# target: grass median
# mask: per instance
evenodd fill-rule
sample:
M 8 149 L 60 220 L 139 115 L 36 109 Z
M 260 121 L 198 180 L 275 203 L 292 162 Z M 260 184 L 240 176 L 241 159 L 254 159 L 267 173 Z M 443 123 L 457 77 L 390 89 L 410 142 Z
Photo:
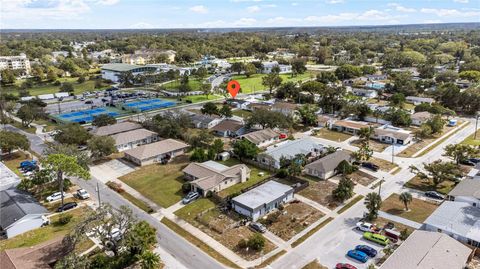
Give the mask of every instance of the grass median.
M 340 214 L 344 212 L 354 205 L 364 197 L 363 195 L 359 195 L 354 198 L 348 203 L 339 210 L 338 211 L 337 213 Z

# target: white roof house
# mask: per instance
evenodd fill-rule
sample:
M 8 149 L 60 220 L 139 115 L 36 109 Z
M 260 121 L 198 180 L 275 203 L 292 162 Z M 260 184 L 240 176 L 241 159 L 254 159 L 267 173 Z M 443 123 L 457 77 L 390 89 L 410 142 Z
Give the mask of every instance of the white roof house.
M 2 162 L 0 162 L 0 191 L 17 186 L 21 181 L 20 177 L 17 175 L 12 171 Z
M 465 266 L 469 257 L 472 252 L 470 248 L 450 237 L 442 233 L 416 230 L 410 235 L 406 241 L 402 243 L 398 249 L 382 264 L 381 269 L 463 269 Z
M 451 236 L 459 241 L 473 246 L 480 247 L 480 208 L 472 206 L 470 203 L 463 202 L 444 201 L 424 222 L 423 226 L 425 230 L 442 232 Z

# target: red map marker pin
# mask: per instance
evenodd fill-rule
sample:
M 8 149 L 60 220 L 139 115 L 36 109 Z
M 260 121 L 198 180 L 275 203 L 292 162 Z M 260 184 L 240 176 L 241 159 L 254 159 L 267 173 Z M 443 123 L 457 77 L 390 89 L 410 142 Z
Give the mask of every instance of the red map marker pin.
M 237 95 L 240 89 L 240 85 L 238 81 L 234 80 L 230 80 L 227 85 L 227 89 L 233 98 Z

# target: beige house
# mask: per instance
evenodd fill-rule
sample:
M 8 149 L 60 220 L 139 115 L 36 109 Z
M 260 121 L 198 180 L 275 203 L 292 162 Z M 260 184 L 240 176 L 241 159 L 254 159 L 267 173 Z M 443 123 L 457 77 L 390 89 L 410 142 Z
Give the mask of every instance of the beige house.
M 260 147 L 264 147 L 275 143 L 280 141 L 280 137 L 279 133 L 276 132 L 269 128 L 261 130 L 260 130 L 245 134 L 240 137 L 241 139 L 245 139 L 251 142 L 257 146 Z
M 374 134 L 372 138 L 384 143 L 404 145 L 409 144 L 412 140 L 413 136 L 412 136 L 410 131 L 405 130 L 401 128 L 396 127 L 389 125 L 384 125 L 382 126 L 374 129 Z
M 244 182 L 248 180 L 250 176 L 250 170 L 245 164 L 239 164 L 229 167 L 214 161 L 208 161 L 203 163 L 191 163 L 182 170 L 186 180 L 191 181 L 192 186 L 192 190 L 198 192 L 201 196 L 206 196 L 208 192 L 214 192 L 216 193 L 221 191 L 236 184 Z
M 324 180 L 329 178 L 333 176 L 337 173 L 336 169 L 340 162 L 345 160 L 350 162 L 352 158 L 347 151 L 340 150 L 333 153 L 327 155 L 305 166 L 304 173 L 311 176 L 319 178 Z
M 165 163 L 177 156 L 184 154 L 189 145 L 183 142 L 177 140 L 171 139 L 166 139 L 161 141 L 150 144 L 144 145 L 128 150 L 124 152 L 126 159 L 140 166 L 151 164 L 159 162 L 161 163 Z
M 138 123 L 134 122 L 130 122 L 126 121 L 127 122 L 122 122 L 110 125 L 99 127 L 91 131 L 91 134 L 99 136 L 109 136 L 124 132 L 125 132 L 142 128 L 142 125 Z
M 431 112 L 423 111 L 422 112 L 418 112 L 411 115 L 412 124 L 418 126 L 419 126 L 428 121 L 432 116 Z
M 337 120 L 330 125 L 330 129 L 340 132 L 346 133 L 354 135 L 357 135 L 358 131 L 362 128 L 367 128 L 373 125 L 363 122 L 354 121 L 348 120 Z
M 157 133 L 142 128 L 116 134 L 110 136 L 115 140 L 115 145 L 118 151 L 124 151 L 130 149 L 135 148 L 139 146 L 155 142 L 160 139 Z

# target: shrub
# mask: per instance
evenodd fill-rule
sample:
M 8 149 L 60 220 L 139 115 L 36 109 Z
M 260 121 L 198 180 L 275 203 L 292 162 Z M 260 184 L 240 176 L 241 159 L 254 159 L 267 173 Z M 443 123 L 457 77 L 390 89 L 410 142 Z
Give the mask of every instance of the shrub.
M 69 214 L 63 214 L 59 217 L 58 222 L 61 225 L 65 225 L 69 223 L 73 217 L 73 215 Z
M 106 184 L 108 187 L 112 189 L 118 193 L 123 193 L 124 191 L 124 190 L 121 185 L 121 184 L 111 181 L 108 181 Z
M 256 233 L 250 237 L 247 243 L 248 247 L 249 247 L 257 251 L 261 251 L 264 248 L 265 244 L 265 239 L 261 234 L 257 233 Z
M 182 192 L 185 194 L 190 192 L 191 190 L 191 184 L 188 182 L 187 182 L 183 184 L 182 187 Z
M 52 84 L 55 86 L 60 86 L 61 84 L 61 82 L 57 80 Z
M 410 232 L 406 227 L 405 229 L 401 231 L 400 235 L 400 239 L 403 241 L 407 239 L 410 234 Z
M 238 248 L 242 249 L 247 247 L 248 245 L 248 244 L 247 240 L 243 239 L 242 239 L 238 241 L 237 246 Z
M 283 168 L 279 170 L 278 171 L 276 176 L 280 178 L 286 178 L 288 176 L 288 172 L 287 169 Z

